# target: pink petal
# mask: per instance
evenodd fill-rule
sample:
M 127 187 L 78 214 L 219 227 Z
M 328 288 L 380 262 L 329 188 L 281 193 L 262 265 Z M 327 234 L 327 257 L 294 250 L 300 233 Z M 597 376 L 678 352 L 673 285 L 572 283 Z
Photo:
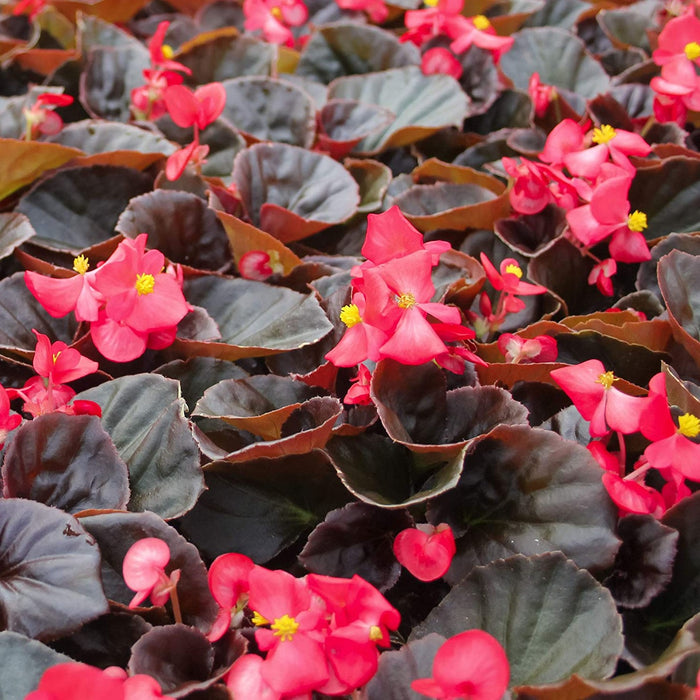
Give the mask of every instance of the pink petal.
M 159 580 L 164 573 L 164 567 L 169 563 L 171 554 L 168 546 L 162 539 L 150 537 L 138 540 L 131 546 L 123 560 L 123 574 L 126 585 L 134 591 L 142 591 L 152 588 Z
M 414 307 L 405 310 L 391 338 L 383 344 L 380 350 L 382 357 L 389 357 L 408 365 L 418 365 L 430 361 L 440 354 L 448 352 L 446 345 L 442 342 L 418 308 Z
M 47 312 L 54 317 L 61 317 L 74 310 L 83 286 L 82 276 L 78 274 L 69 278 L 50 278 L 31 271 L 26 271 L 24 275 L 25 282 L 29 290 Z

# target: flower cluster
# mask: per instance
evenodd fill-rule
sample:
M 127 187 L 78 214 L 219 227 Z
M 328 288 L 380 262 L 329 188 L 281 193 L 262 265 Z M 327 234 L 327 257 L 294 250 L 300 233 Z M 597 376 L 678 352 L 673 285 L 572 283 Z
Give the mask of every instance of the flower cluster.
M 649 381 L 649 392 L 647 397 L 630 396 L 613 386 L 618 378 L 598 360 L 589 360 L 578 365 L 556 369 L 550 374 L 571 399 L 583 417 L 590 422 L 589 430 L 592 438 L 601 438 L 590 443 L 589 449 L 604 470 L 602 480 L 610 496 L 623 513 L 650 513 L 659 518 L 668 508 L 692 493 L 685 480 L 700 481 L 700 416 L 670 408 L 667 399 L 665 374 L 659 373 Z M 633 467 L 630 473 L 626 474 L 626 454 L 624 436 L 638 432 L 651 441 Z M 644 482 L 650 469 L 654 469 L 663 477 L 665 484 L 660 493 Z M 613 433 L 617 435 L 618 451 L 616 456 L 606 448 Z
M 303 0 L 245 0 L 243 4 L 243 11 L 246 18 L 244 26 L 246 30 L 251 31 L 261 30 L 265 40 L 271 43 L 293 47 L 295 42 L 290 27 L 297 27 L 303 25 L 308 20 L 308 10 Z
M 175 337 L 177 325 L 191 309 L 182 292 L 182 269 L 178 266 L 165 268 L 165 258 L 159 250 L 146 250 L 147 234 L 141 234 L 135 239 L 123 240 L 108 260 L 92 271 L 88 260 L 82 254 L 74 259 L 74 276 L 66 278 L 50 278 L 31 271 L 25 272 L 25 281 L 30 291 L 51 316 L 61 317 L 72 311 L 78 321 L 89 322 L 92 339 L 99 352 L 108 359 L 117 362 L 126 362 L 141 356 L 147 348 L 162 349 L 171 345 Z
M 173 49 L 163 42 L 171 22 L 163 21 L 158 26 L 148 45 L 150 56 L 151 68 L 143 71 L 146 83 L 142 86 L 133 89 L 131 93 L 131 111 L 136 120 L 156 120 L 166 113 L 164 95 L 168 87 L 181 84 L 184 80 L 180 73 L 191 74 L 191 70 L 181 63 L 172 60 Z
M 550 132 L 538 162 L 523 160 L 519 163 L 509 158 L 502 159 L 505 169 L 515 181 L 509 195 L 512 208 L 520 214 L 536 214 L 549 204 L 554 204 L 566 210 L 569 239 L 587 256 L 595 262 L 588 279 L 589 284 L 595 284 L 604 295 L 613 295 L 612 278 L 616 272 L 618 262 L 629 263 L 650 260 L 650 253 L 643 232 L 647 227 L 646 213 L 636 210 L 631 212 L 628 194 L 636 170 L 628 156 L 647 156 L 651 149 L 640 135 L 604 124 L 588 132 L 573 120 L 565 119 Z M 607 241 L 610 257 L 602 260 L 592 253 L 590 248 Z
M 654 107 L 654 115 L 659 122 L 673 121 L 684 127 L 688 111 L 700 111 L 700 77 L 696 69 L 700 64 L 700 21 L 695 15 L 695 8 L 691 4 L 682 15 L 669 21 L 658 37 L 658 47 L 652 54 L 653 61 L 661 67 L 661 75 L 651 79 L 650 85 L 655 92 Z
M 379 655 L 378 646 L 389 647 L 389 631 L 398 629 L 400 615 L 374 587 L 358 576 L 348 579 L 311 574 L 300 580 L 285 571 L 265 569 L 241 554 L 223 554 L 214 561 L 209 572 L 210 590 L 222 609 L 209 637 L 212 641 L 222 636 L 231 623 L 238 624 L 242 617 L 240 613 L 247 608 L 255 628 L 255 641 L 265 657 L 249 654 L 238 659 L 227 676 L 227 685 L 238 700 L 256 700 L 261 697 L 278 698 L 318 691 L 327 695 L 343 695 L 365 684 L 376 673 Z
M 441 254 L 451 247 L 444 241 L 424 242 L 422 236 L 405 218 L 398 208 L 394 206 L 382 214 L 369 216 L 366 239 L 361 252 L 368 260 L 353 270 L 352 303 L 341 308 L 340 319 L 348 327 L 340 342 L 324 357 L 338 367 L 351 367 L 368 361 L 375 362 L 383 358 L 392 358 L 406 365 L 417 365 L 432 361 L 454 372 L 463 372 L 465 360 L 483 364 L 482 360 L 465 346 L 463 341 L 475 338 L 474 331 L 463 326 L 460 310 L 456 307 L 432 301 L 436 291 L 431 278 L 432 268 L 437 265 Z M 350 399 L 359 404 L 368 395 L 368 390 Z M 459 342 L 448 347 L 447 342 Z
M 467 17 L 462 14 L 464 0 L 425 0 L 426 9 L 406 11 L 404 24 L 407 28 L 400 41 L 410 41 L 421 47 L 436 37 L 445 36 L 451 40 L 450 49 L 435 47 L 429 49 L 423 54 L 422 67 L 426 74 L 442 72 L 459 79 L 462 71 L 461 65 L 454 55 L 464 53 L 473 45 L 490 52 L 496 62 L 501 54 L 509 50 L 514 41 L 512 37 L 501 37 L 497 35 L 490 21 L 483 14 Z

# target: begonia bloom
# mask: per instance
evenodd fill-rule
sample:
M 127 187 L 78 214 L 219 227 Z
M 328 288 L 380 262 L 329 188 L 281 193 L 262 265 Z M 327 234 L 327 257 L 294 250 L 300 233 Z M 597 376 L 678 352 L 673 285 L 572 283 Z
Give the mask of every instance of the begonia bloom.
M 408 528 L 398 533 L 393 544 L 393 550 L 397 559 L 413 576 L 422 581 L 432 581 L 442 577 L 448 571 L 456 550 L 454 538 L 450 526 L 443 523 L 437 526 L 419 524 L 414 528 Z
M 524 364 L 536 362 L 552 362 L 556 360 L 558 352 L 556 340 L 550 336 L 543 335 L 532 338 L 525 338 L 509 333 L 503 333 L 498 340 L 498 347 L 508 363 L 516 364 L 520 363 Z
M 383 0 L 336 0 L 337 5 L 342 9 L 352 11 L 365 11 L 373 22 L 380 24 L 384 22 L 388 17 L 389 12 L 387 7 Z
M 545 293 L 547 291 L 545 287 L 521 281 L 523 273 L 522 269 L 517 261 L 512 258 L 506 258 L 501 262 L 498 271 L 484 253 L 480 253 L 480 259 L 488 280 L 496 290 L 501 291 L 514 295 L 537 295 Z
M 503 37 L 497 35 L 490 22 L 484 15 L 478 15 L 468 18 L 459 15 L 454 22 L 449 25 L 447 33 L 453 40 L 449 48 L 456 54 L 462 53 L 474 45 L 482 49 L 490 51 L 495 62 L 499 61 L 500 56 L 511 48 L 514 42 L 514 38 L 509 36 Z
M 220 608 L 219 613 L 207 637 L 211 641 L 216 641 L 229 629 L 232 619 L 232 613 L 239 610 L 247 600 L 249 587 L 248 578 L 255 565 L 251 559 L 244 555 L 236 553 L 228 553 L 219 556 L 212 563 L 208 573 L 208 580 L 210 591 Z
M 652 58 L 655 63 L 662 66 L 674 59 L 679 57 L 700 66 L 700 21 L 690 9 L 682 15 L 672 19 L 666 24 L 659 35 L 657 48 L 652 52 Z
M 447 49 L 443 47 L 435 47 L 428 50 L 423 54 L 421 62 L 421 70 L 425 75 L 442 74 L 450 75 L 457 80 L 461 77 L 463 70 L 462 65 L 452 53 Z
M 67 106 L 73 103 L 73 97 L 68 95 L 49 93 L 41 93 L 31 107 L 26 109 L 23 112 L 27 125 L 24 137 L 27 141 L 36 138 L 39 134 L 54 135 L 61 131 L 63 124 L 61 117 L 53 111 L 57 107 Z
M 606 371 L 604 365 L 599 360 L 593 359 L 578 364 L 556 369 L 551 372 L 551 376 L 570 398 L 584 419 L 590 422 L 590 432 L 592 437 L 602 437 L 612 430 L 625 434 L 631 434 L 638 430 L 641 415 L 646 403 L 646 399 L 628 395 L 613 387 L 613 383 L 617 379 L 611 371 Z
M 249 31 L 262 30 L 263 35 L 267 42 L 294 47 L 294 37 L 289 28 L 299 26 L 305 23 L 308 18 L 308 9 L 302 0 L 244 0 L 243 9 L 246 19 L 244 25 L 245 29 Z
M 472 700 L 500 700 L 507 688 L 510 676 L 509 664 L 505 652 L 499 642 L 489 634 L 481 630 L 471 629 L 448 639 L 438 650 L 433 663 L 433 677 L 412 681 L 411 688 L 415 691 L 431 697 L 446 700 L 452 700 L 456 698 L 468 698 Z
M 224 109 L 226 98 L 226 91 L 221 83 L 215 82 L 200 86 L 193 91 L 183 85 L 171 85 L 164 94 L 165 104 L 172 119 L 179 126 L 185 128 L 196 126 L 200 130 L 205 128 L 219 117 Z
M 171 555 L 168 545 L 160 538 L 148 537 L 136 541 L 127 552 L 123 561 L 123 575 L 126 585 L 137 593 L 129 604 L 130 608 L 138 607 L 149 595 L 154 605 L 165 605 L 180 578 L 180 569 L 172 571 L 170 575 L 165 574 L 165 568 L 170 561 Z
M 172 56 L 173 52 L 170 46 L 164 44 L 165 37 L 170 25 L 170 21 L 161 21 L 148 43 L 151 65 L 155 68 L 162 70 L 175 71 L 181 71 L 191 76 L 192 71 L 186 66 L 178 62 L 172 60 Z
M 72 381 L 93 373 L 99 369 L 98 363 L 87 358 L 74 349 L 69 347 L 62 341 L 51 342 L 47 336 L 32 329 L 37 339 L 37 343 L 33 360 L 33 368 L 39 376 L 49 379 L 53 384 L 61 384 Z
M 408 30 L 401 38 L 403 42 L 410 41 L 419 46 L 431 38 L 445 34 L 449 35 L 451 30 L 456 34 L 461 30 L 460 19 L 464 0 L 437 0 L 437 2 L 430 2 L 432 6 L 419 10 L 409 10 L 405 13 L 404 22 Z
M 656 517 L 660 517 L 666 509 L 661 494 L 644 484 L 633 480 L 625 479 L 614 473 L 606 471 L 602 476 L 602 480 L 608 494 L 618 507 L 622 515 L 633 513 L 640 514 L 650 514 Z
M 10 413 L 10 398 L 2 385 L 0 385 L 0 449 L 2 448 L 6 439 L 8 434 L 18 426 L 22 422 L 22 417 L 18 414 Z
M 617 273 L 617 265 L 614 259 L 608 258 L 594 265 L 589 274 L 587 280 L 590 285 L 595 284 L 599 291 L 606 296 L 613 296 L 613 290 L 612 277 Z
M 373 403 L 370 393 L 371 371 L 363 364 L 359 364 L 358 370 L 358 374 L 350 380 L 352 385 L 343 399 L 343 403 L 350 405 L 372 405 Z

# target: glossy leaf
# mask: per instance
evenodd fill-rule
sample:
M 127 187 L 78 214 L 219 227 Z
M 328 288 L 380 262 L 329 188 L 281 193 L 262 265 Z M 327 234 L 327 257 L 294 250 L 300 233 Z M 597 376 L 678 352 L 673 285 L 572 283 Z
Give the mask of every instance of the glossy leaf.
M 0 570 L 0 616 L 2 628 L 42 640 L 48 640 L 68 634 L 86 622 L 106 612 L 108 607 L 99 576 L 100 554 L 94 542 L 73 517 L 57 509 L 38 503 L 22 499 L 5 499 L 0 514 L 0 550 L 3 554 Z
M 214 462 L 208 465 L 205 471 L 206 490 L 193 510 L 182 519 L 180 527 L 185 536 L 196 544 L 203 556 L 212 559 L 221 554 L 233 551 L 247 555 L 257 563 L 262 564 L 296 541 L 303 532 L 311 530 L 331 510 L 345 504 L 349 499 L 349 495 L 338 479 L 324 454 L 316 449 L 306 454 L 285 456 L 273 459 L 258 459 L 234 465 L 224 462 Z
M 612 563 L 620 542 L 614 534 L 615 510 L 600 480 L 600 466 L 586 449 L 547 431 L 521 426 L 498 426 L 465 457 L 462 475 L 456 488 L 432 501 L 426 517 L 434 524 L 445 522 L 451 526 L 457 541 L 457 552 L 447 576 L 448 581 L 457 582 L 474 567 L 514 553 L 529 555 L 561 550 L 582 568 L 603 569 Z
M 476 568 L 458 584 L 412 633 L 412 638 L 419 638 L 433 632 L 449 637 L 469 629 L 481 629 L 493 635 L 503 647 L 510 662 L 510 685 L 550 683 L 565 679 L 575 672 L 591 678 L 605 678 L 613 673 L 623 647 L 622 623 L 609 592 L 586 571 L 579 569 L 559 552 L 529 557 L 517 556 Z M 489 604 L 494 599 L 499 601 L 498 605 Z
M 355 149 L 357 153 L 376 153 L 391 147 L 396 147 L 412 143 L 428 136 L 442 128 L 454 125 L 459 126 L 468 114 L 468 98 L 453 78 L 443 74 L 426 76 L 416 65 L 357 76 L 343 77 L 333 81 L 329 87 L 329 99 L 344 98 L 377 105 L 390 111 L 397 116 L 392 124 L 361 141 Z
M 325 314 L 314 297 L 253 281 L 210 276 L 191 279 L 185 285 L 185 296 L 191 304 L 205 308 L 219 326 L 222 338 L 220 342 L 177 341 L 187 353 L 231 360 L 247 357 L 263 356 L 301 347 L 317 341 L 328 333 L 332 327 Z
M 132 198 L 151 189 L 152 181 L 150 177 L 133 169 L 114 166 L 93 166 L 85 168 L 71 168 L 62 170 L 45 179 L 24 196 L 16 210 L 26 215 L 37 232 L 33 242 L 46 247 L 69 252 L 74 255 L 113 236 L 118 217 Z M 102 192 L 101 197 L 95 197 L 94 192 Z
M 13 212 L 0 213 L 0 259 L 7 257 L 13 253 L 14 249 L 34 236 L 36 232 L 28 220 L 24 215 Z
M 180 398 L 178 382 L 156 375 L 141 375 L 137 374 L 116 379 L 78 394 L 77 399 L 94 401 L 102 407 L 102 424 L 116 446 L 120 456 L 128 466 L 131 494 L 128 506 L 131 511 L 151 510 L 164 518 L 172 518 L 187 512 L 194 504 L 203 487 L 203 480 L 196 447 L 184 415 L 184 401 Z
M 71 416 L 57 412 L 40 416 L 23 424 L 16 432 L 12 441 L 6 451 L 2 469 L 4 498 L 26 498 L 59 508 L 73 514 L 89 508 L 103 508 L 124 509 L 129 498 L 127 468 L 119 456 L 113 443 L 96 416 Z
M 359 200 L 359 190 L 355 181 L 343 167 L 329 157 L 286 144 L 264 144 L 260 143 L 242 151 L 235 159 L 232 177 L 244 206 L 253 224 L 272 234 L 284 243 L 300 239 L 347 219 L 355 213 Z

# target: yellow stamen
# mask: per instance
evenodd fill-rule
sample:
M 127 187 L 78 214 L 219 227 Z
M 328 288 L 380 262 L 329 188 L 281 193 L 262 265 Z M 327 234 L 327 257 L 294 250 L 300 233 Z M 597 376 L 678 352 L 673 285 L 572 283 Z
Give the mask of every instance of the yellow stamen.
M 603 124 L 600 128 L 594 128 L 592 139 L 593 142 L 597 144 L 603 144 L 607 143 L 613 139 L 616 135 L 616 131 L 612 126 L 607 124 Z
M 439 0 L 424 0 L 424 5 L 428 7 L 436 7 L 438 4 Z
M 369 632 L 369 637 L 370 641 L 376 642 L 383 639 L 383 635 L 380 627 L 375 625 L 371 625 Z
M 507 273 L 514 274 L 518 279 L 522 278 L 523 273 L 521 268 L 517 265 L 512 263 L 506 266 L 505 272 Z
M 174 54 L 174 52 L 171 46 L 167 44 L 163 44 L 161 48 L 161 50 L 163 57 L 167 60 L 169 60 L 173 58 Z
M 274 635 L 279 637 L 282 642 L 292 640 L 295 633 L 297 632 L 299 625 L 291 616 L 286 614 L 279 618 L 275 619 L 273 624 L 271 625 L 271 629 L 274 630 Z
M 416 303 L 414 295 L 411 293 L 404 293 L 399 295 L 397 299 L 397 303 L 400 308 L 407 309 L 413 307 Z
M 153 293 L 154 289 L 155 281 L 153 275 L 145 273 L 143 274 L 137 274 L 137 279 L 135 285 L 138 295 L 145 295 Z
M 694 41 L 685 45 L 684 50 L 686 56 L 689 60 L 693 61 L 700 57 L 700 44 Z
M 645 213 L 636 210 L 628 216 L 627 226 L 630 230 L 636 232 L 640 232 L 647 228 L 647 217 Z
M 264 625 L 269 624 L 269 620 L 268 620 L 255 610 L 252 619 L 253 625 L 260 626 Z
M 354 304 L 350 304 L 342 307 L 340 314 L 340 320 L 349 328 L 350 328 L 357 324 L 363 322 L 358 307 Z
M 87 257 L 82 254 L 74 258 L 73 265 L 73 270 L 83 275 L 87 272 L 90 266 L 89 262 Z
M 59 357 L 61 353 L 60 351 L 55 354 L 52 354 L 53 365 L 54 364 L 56 364 L 57 360 Z
M 472 18 L 473 25 L 476 29 L 480 31 L 484 31 L 491 27 L 491 24 L 487 17 L 483 15 L 477 15 Z
M 602 384 L 605 389 L 607 390 L 611 388 L 613 383 L 616 379 L 612 371 L 607 371 L 599 376 L 595 382 Z
M 274 6 L 270 11 L 270 12 L 275 19 L 280 20 L 282 19 L 282 12 L 280 8 L 276 6 Z
M 678 432 L 682 435 L 689 438 L 695 438 L 700 432 L 700 419 L 693 415 L 688 413 L 685 413 L 679 417 L 678 421 L 679 425 Z

